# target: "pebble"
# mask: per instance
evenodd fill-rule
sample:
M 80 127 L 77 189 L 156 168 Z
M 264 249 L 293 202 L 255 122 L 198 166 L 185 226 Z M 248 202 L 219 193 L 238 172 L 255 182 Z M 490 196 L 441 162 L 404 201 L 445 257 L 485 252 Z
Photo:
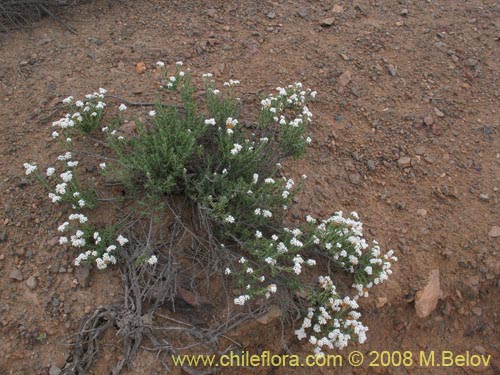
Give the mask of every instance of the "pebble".
M 367 162 L 367 166 L 370 171 L 374 171 L 376 169 L 376 165 L 374 161 L 372 160 L 368 160 Z
M 349 175 L 349 180 L 352 184 L 357 185 L 359 185 L 361 182 L 361 175 L 358 173 L 353 173 Z
M 333 18 L 326 18 L 322 20 L 320 24 L 323 27 L 330 27 L 334 25 L 335 21 L 335 19 Z
M 411 158 L 409 157 L 401 157 L 398 161 L 398 166 L 401 168 L 406 168 L 411 166 Z
M 442 111 L 435 107 L 434 110 L 435 113 L 437 117 L 441 117 L 441 118 L 445 116 L 445 115 Z
M 433 117 L 430 115 L 426 115 L 428 116 L 425 116 L 423 120 L 425 125 L 429 126 L 433 125 L 434 121 Z
M 488 194 L 480 194 L 480 199 L 483 201 L 488 201 L 489 199 L 489 198 Z
M 33 290 L 37 287 L 38 283 L 38 282 L 36 278 L 37 277 L 31 276 L 26 280 L 26 285 L 27 285 L 29 289 Z
M 427 214 L 427 210 L 423 209 L 418 209 L 416 212 L 418 216 L 420 216 L 425 217 Z
M 6 231 L 1 231 L 0 234 L 0 242 L 5 242 L 7 239 L 7 235 Z
M 430 272 L 428 281 L 424 289 L 418 291 L 415 296 L 415 307 L 417 316 L 421 318 L 425 318 L 431 314 L 437 307 L 438 301 L 441 295 L 440 282 L 440 278 L 439 269 L 435 269 Z
M 405 8 L 406 9 L 403 9 L 400 13 L 400 15 L 404 17 L 408 16 L 409 12 L 409 10 Z
M 305 8 L 303 8 L 298 11 L 298 15 L 302 18 L 306 18 L 309 14 L 309 11 Z
M 9 277 L 12 279 L 19 281 L 22 281 L 23 279 L 23 277 L 20 271 L 21 270 L 15 269 L 9 273 Z
M 340 76 L 338 80 L 340 85 L 344 87 L 345 86 L 351 81 L 352 75 L 351 71 L 347 70 L 340 75 Z
M 275 19 L 276 17 L 276 13 L 272 11 L 271 11 L 267 13 L 267 18 L 271 19 Z
M 58 367 L 54 365 L 52 365 L 49 370 L 49 375 L 60 375 L 62 372 L 62 370 Z
M 470 310 L 472 311 L 474 315 L 479 316 L 483 315 L 482 314 L 482 309 L 479 307 L 474 307 Z
M 473 67 L 477 65 L 478 64 L 478 60 L 474 58 L 467 58 L 469 59 L 465 60 L 465 65 L 471 67 Z
M 392 76 L 396 76 L 397 72 L 397 71 L 396 67 L 392 64 L 388 64 L 387 67 L 388 70 L 391 75 Z
M 498 226 L 492 226 L 488 234 L 489 236 L 495 238 L 500 237 L 500 227 Z

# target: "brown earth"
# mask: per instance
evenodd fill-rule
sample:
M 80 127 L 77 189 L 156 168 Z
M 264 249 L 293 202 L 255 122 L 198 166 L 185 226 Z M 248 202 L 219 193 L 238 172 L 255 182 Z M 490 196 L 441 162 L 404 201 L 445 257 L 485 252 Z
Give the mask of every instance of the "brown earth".
M 49 162 L 56 155 L 49 138 L 51 122 L 39 120 L 53 111 L 55 104 L 70 94 L 79 97 L 100 87 L 136 101 L 152 100 L 157 82 L 151 67 L 157 60 L 184 61 L 195 76 L 212 71 L 219 83 L 230 78 L 242 80 L 240 92 L 246 104 L 257 107 L 256 94 L 297 80 L 318 91 L 318 101 L 311 106 L 315 117 L 313 146 L 305 160 L 286 163 L 288 175 L 308 174 L 308 182 L 293 213 L 301 217 L 307 212 L 324 217 L 338 210 L 359 212 L 369 237 L 378 239 L 384 249 L 394 248 L 399 258 L 392 280 L 376 289 L 361 309 L 370 330 L 367 343 L 344 351 L 401 350 L 470 352 L 493 355 L 490 368 L 377 368 L 345 366 L 341 369 L 262 369 L 257 373 L 394 374 L 500 374 L 500 238 L 489 235 L 492 227 L 500 225 L 499 52 L 500 6 L 496 0 L 447 1 L 443 0 L 275 1 L 151 1 L 98 2 L 74 7 L 64 13 L 65 21 L 79 31 L 76 36 L 50 17 L 24 30 L 0 35 L 1 160 L 0 273 L 2 277 L 0 316 L 0 374 L 46 374 L 63 366 L 69 349 L 64 339 L 76 331 L 83 314 L 120 296 L 119 278 L 112 272 L 91 272 L 89 287 L 72 284 L 76 276 L 70 260 L 74 257 L 53 244 L 60 214 L 47 200 L 39 187 L 24 180 L 22 166 L 25 161 Z M 281 350 L 281 330 L 279 321 L 266 326 L 254 325 L 240 331 L 240 340 L 251 350 Z M 433 268 L 440 271 L 442 295 L 435 311 L 427 318 L 417 317 L 411 295 L 424 287 Z M 142 351 L 127 374 L 157 374 L 166 373 L 152 354 Z M 112 344 L 106 345 L 92 374 L 106 374 L 120 353 Z M 311 350 L 286 333 L 285 342 L 291 353 Z M 137 75 L 134 65 L 145 61 L 147 72 Z M 222 374 L 244 373 L 241 369 L 223 369 Z M 28 278 L 35 277 L 37 286 L 27 286 Z

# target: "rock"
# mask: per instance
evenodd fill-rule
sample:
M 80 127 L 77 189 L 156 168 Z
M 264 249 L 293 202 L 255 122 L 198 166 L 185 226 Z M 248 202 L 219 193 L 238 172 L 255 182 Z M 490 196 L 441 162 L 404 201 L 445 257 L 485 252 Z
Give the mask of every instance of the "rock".
M 472 313 L 477 316 L 481 316 L 482 314 L 482 310 L 481 308 L 476 306 L 471 309 Z
M 474 67 L 478 64 L 478 60 L 474 58 L 467 58 L 469 59 L 465 60 L 465 65 L 469 67 Z
M 350 71 L 348 70 L 347 70 L 343 72 L 338 79 L 340 85 L 344 87 L 345 86 L 351 81 L 351 77 L 352 75 Z
M 437 307 L 438 301 L 441 295 L 440 284 L 440 278 L 439 269 L 433 269 L 430 273 L 428 282 L 424 289 L 418 291 L 415 296 L 415 307 L 417 316 L 421 318 L 425 318 L 429 316 Z
M 423 121 L 425 125 L 429 126 L 433 125 L 434 121 L 433 117 L 430 115 L 428 115 L 424 117 Z
M 57 245 L 58 243 L 59 245 L 59 239 L 60 237 L 58 236 L 54 236 L 56 237 L 53 237 L 47 241 L 47 244 L 51 247 L 53 247 Z
M 357 185 L 359 185 L 361 182 L 361 175 L 358 173 L 353 173 L 349 175 L 349 180 L 352 184 Z
M 491 237 L 495 238 L 500 237 L 500 227 L 498 226 L 493 226 L 490 230 L 488 234 Z
M 320 24 L 323 27 L 329 27 L 333 26 L 335 22 L 335 18 L 326 18 L 322 20 Z
M 136 73 L 141 74 L 145 72 L 146 72 L 147 68 L 145 63 L 144 62 L 140 62 L 135 65 L 135 69 Z
M 415 154 L 417 155 L 421 155 L 425 154 L 425 147 L 423 146 L 419 146 L 415 147 Z
M 397 72 L 397 68 L 392 64 L 388 64 L 387 67 L 388 70 L 391 75 L 392 76 L 396 76 Z
M 81 265 L 83 266 L 76 267 L 75 270 L 75 275 L 77 279 L 79 284 L 83 287 L 87 287 L 89 286 L 89 282 L 90 268 L 89 266 Z
M 38 283 L 38 282 L 36 278 L 37 277 L 31 276 L 26 280 L 26 285 L 27 285 L 29 289 L 33 290 L 37 287 Z
M 403 9 L 400 13 L 400 15 L 404 17 L 408 16 L 409 12 L 409 10 L 405 8 L 406 9 Z
M 303 8 L 298 11 L 298 15 L 302 18 L 306 18 L 309 14 L 309 12 L 307 8 Z
M 411 166 L 411 158 L 409 157 L 401 157 L 398 161 L 398 166 L 401 168 L 406 168 Z
M 344 12 L 344 10 L 342 6 L 340 5 L 334 5 L 332 9 L 332 12 L 338 14 L 340 14 Z
M 62 372 L 62 370 L 58 367 L 54 365 L 52 365 L 49 369 L 49 375 L 60 375 Z
M 488 201 L 489 199 L 489 198 L 488 194 L 480 194 L 480 200 L 484 201 Z
M 377 308 L 381 308 L 387 304 L 388 300 L 388 298 L 386 297 L 378 297 L 376 301 L 376 306 Z
M 20 271 L 21 270 L 15 269 L 9 273 L 9 277 L 14 280 L 21 281 L 23 280 L 23 277 Z
M 423 209 L 418 209 L 417 211 L 417 215 L 420 216 L 425 217 L 427 214 L 427 210 Z
M 271 305 L 269 310 L 265 313 L 257 318 L 257 322 L 262 323 L 260 324 L 266 325 L 281 317 L 282 315 L 281 309 L 279 307 L 275 305 Z
M 376 165 L 374 161 L 372 160 L 368 160 L 367 162 L 367 166 L 370 171 L 375 171 L 376 167 Z
M 266 16 L 267 16 L 267 18 L 271 19 L 275 19 L 276 17 L 276 13 L 273 11 L 269 11 L 271 12 L 268 12 Z
M 0 234 L 0 242 L 5 242 L 7 239 L 7 235 L 6 231 L 1 231 Z
M 437 117 L 441 117 L 441 118 L 445 116 L 445 115 L 442 111 L 435 107 L 434 110 L 435 113 Z

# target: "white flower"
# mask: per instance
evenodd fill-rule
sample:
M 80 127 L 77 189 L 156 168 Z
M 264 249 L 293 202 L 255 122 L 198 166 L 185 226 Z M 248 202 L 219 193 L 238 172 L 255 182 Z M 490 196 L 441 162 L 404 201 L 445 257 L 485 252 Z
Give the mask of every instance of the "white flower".
M 212 73 L 204 73 L 203 75 L 202 73 L 202 78 L 209 78 L 213 77 Z
M 55 203 L 59 201 L 61 201 L 62 198 L 59 196 L 53 193 L 49 193 L 48 195 L 50 199 L 51 199 L 53 203 Z
M 78 201 L 78 202 L 79 207 L 85 207 L 86 204 L 85 200 L 81 199 Z
M 250 296 L 248 295 L 242 295 L 234 299 L 234 302 L 235 304 L 243 306 L 250 298 Z
M 235 222 L 235 218 L 231 215 L 229 215 L 223 220 L 228 223 L 233 223 Z
M 53 175 L 55 171 L 55 168 L 51 167 L 49 167 L 46 172 L 46 175 L 49 177 Z
M 254 173 L 253 176 L 253 183 L 256 184 L 257 184 L 259 177 L 260 176 L 256 173 Z
M 305 141 L 306 141 L 307 144 L 311 144 L 312 140 L 310 137 L 307 137 Z
M 70 104 L 73 100 L 74 99 L 73 96 L 68 96 L 67 98 L 63 99 L 62 103 L 63 102 L 65 104 Z
M 242 146 L 240 144 L 236 143 L 232 145 L 234 146 L 233 147 L 230 152 L 231 152 L 232 155 L 236 155 L 237 154 L 242 150 Z
M 78 166 L 79 162 L 77 161 L 68 161 L 67 163 L 68 167 L 74 167 Z
M 255 234 L 256 238 L 260 239 L 261 237 L 262 239 L 262 232 L 261 232 L 257 230 Z
M 67 184 L 65 183 L 59 183 L 61 184 L 57 184 L 55 189 L 56 193 L 62 195 L 66 194 L 66 190 Z
M 63 236 L 59 238 L 59 244 L 62 245 L 68 243 L 68 238 L 64 236 Z
M 264 210 L 263 209 L 262 214 L 265 218 L 269 218 L 272 217 L 272 212 L 268 210 Z
M 53 131 L 51 135 L 54 139 L 59 137 L 59 133 L 57 131 Z
M 99 93 L 103 95 L 107 93 L 107 90 L 103 88 L 99 88 Z
M 58 227 L 58 231 L 60 232 L 64 232 L 69 225 L 69 222 L 64 222 L 63 224 Z
M 271 284 L 267 286 L 267 289 L 272 293 L 276 293 L 277 289 L 277 288 L 276 284 Z
M 123 111 L 127 110 L 127 106 L 126 105 L 122 103 L 122 105 L 121 103 L 118 109 L 120 110 L 118 111 Z
M 231 270 L 228 268 L 226 268 L 224 272 L 225 275 L 230 275 L 231 274 Z
M 61 174 L 60 175 L 61 179 L 65 182 L 70 182 L 72 180 L 73 176 L 71 171 L 67 171 Z
M 157 61 L 159 62 L 156 62 L 156 66 L 159 66 L 157 67 L 163 68 L 165 65 L 165 63 L 161 61 Z
M 102 162 L 104 163 L 100 163 L 99 166 L 101 170 L 104 170 L 106 167 L 106 163 Z
M 368 267 L 364 267 L 366 268 L 364 269 L 367 275 L 372 275 L 373 271 L 372 267 L 370 266 L 366 266 Z
M 211 119 L 207 119 L 204 121 L 205 125 L 216 125 L 216 122 L 214 118 L 209 118 Z
M 154 265 L 158 262 L 158 258 L 154 255 L 152 255 L 147 261 L 148 264 L 150 265 Z
M 150 111 L 149 112 L 149 116 L 154 117 L 156 114 L 157 113 L 153 110 L 152 110 Z
M 249 266 L 246 270 L 246 273 L 251 274 L 253 274 L 254 270 L 250 267 Z
M 181 61 L 177 61 L 175 64 L 178 66 L 183 66 L 183 62 Z
M 23 165 L 26 171 L 25 172 L 26 175 L 29 175 L 34 172 L 37 168 L 36 164 L 24 163 Z
M 184 71 L 180 71 L 179 74 L 180 77 L 184 77 L 185 76 L 185 72 Z
M 106 248 L 106 252 L 108 252 L 108 253 L 116 250 L 118 248 L 114 245 L 110 245 Z
M 275 182 L 276 181 L 272 178 L 267 178 L 263 181 L 267 184 L 274 184 Z
M 123 246 L 130 241 L 128 239 L 124 237 L 120 234 L 117 238 L 116 241 L 122 246 Z

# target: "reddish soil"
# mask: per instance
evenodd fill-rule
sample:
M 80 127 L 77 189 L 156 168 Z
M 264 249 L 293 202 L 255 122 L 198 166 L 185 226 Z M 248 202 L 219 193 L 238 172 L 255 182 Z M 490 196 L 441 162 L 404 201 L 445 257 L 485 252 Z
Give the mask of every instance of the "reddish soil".
M 48 374 L 51 366 L 63 367 L 69 349 L 64 338 L 74 333 L 85 313 L 121 295 L 117 273 L 92 271 L 88 288 L 71 284 L 76 277 L 71 261 L 75 257 L 53 244 L 60 215 L 36 184 L 25 183 L 22 166 L 24 161 L 50 162 L 56 153 L 49 138 L 51 121 L 40 121 L 67 95 L 79 97 L 100 87 L 135 101 L 152 101 L 158 80 L 150 66 L 159 60 L 183 60 L 195 76 L 212 71 L 219 84 L 232 77 L 243 82 L 239 92 L 247 105 L 257 107 L 256 94 L 297 80 L 318 91 L 318 101 L 310 107 L 315 116 L 313 145 L 304 161 L 286 163 L 287 174 L 298 176 L 305 172 L 310 177 L 293 213 L 301 217 L 308 211 L 323 218 L 338 210 L 359 212 L 369 238 L 377 238 L 384 249 L 394 248 L 399 258 L 392 280 L 375 290 L 361 309 L 369 329 L 367 343 L 348 350 L 387 350 L 475 352 L 493 355 L 490 368 L 397 368 L 289 369 L 263 369 L 257 373 L 394 374 L 500 374 L 500 238 L 489 235 L 492 226 L 500 226 L 500 177 L 499 48 L 500 4 L 494 0 L 447 1 L 443 0 L 275 1 L 149 1 L 97 2 L 73 7 L 64 13 L 64 20 L 79 31 L 77 36 L 49 17 L 23 30 L 0 35 L 1 160 L 0 271 L 2 278 L 0 316 L 0 374 Z M 417 318 L 410 294 L 424 287 L 432 269 L 440 270 L 442 297 L 435 311 L 425 319 Z M 236 337 L 254 351 L 266 349 L 281 352 L 281 325 L 277 322 L 265 326 L 253 325 Z M 127 374 L 160 374 L 165 372 L 153 354 L 142 351 Z M 117 347 L 108 344 L 91 374 L 106 374 L 120 353 Z M 285 342 L 291 352 L 305 353 L 309 349 L 286 333 Z M 149 69 L 143 74 L 135 73 L 135 64 L 144 61 Z M 38 284 L 31 290 L 25 281 L 34 276 Z M 242 373 L 241 369 L 224 369 L 223 374 Z M 333 18 L 332 26 L 322 26 L 325 18 Z

